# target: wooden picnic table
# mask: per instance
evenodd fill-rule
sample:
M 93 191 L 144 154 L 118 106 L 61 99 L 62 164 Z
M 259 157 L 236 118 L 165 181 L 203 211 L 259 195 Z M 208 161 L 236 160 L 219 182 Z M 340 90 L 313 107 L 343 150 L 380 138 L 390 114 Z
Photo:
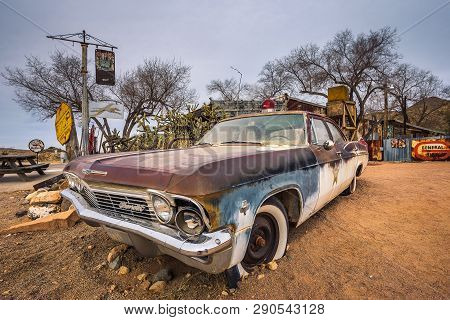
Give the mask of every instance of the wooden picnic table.
M 40 164 L 36 163 L 34 155 L 0 155 L 0 179 L 5 174 L 16 174 L 24 181 L 28 180 L 26 174 L 31 172 L 36 171 L 41 175 L 45 175 L 44 170 L 48 169 L 49 163 L 44 163 Z M 29 164 L 23 163 L 28 162 Z

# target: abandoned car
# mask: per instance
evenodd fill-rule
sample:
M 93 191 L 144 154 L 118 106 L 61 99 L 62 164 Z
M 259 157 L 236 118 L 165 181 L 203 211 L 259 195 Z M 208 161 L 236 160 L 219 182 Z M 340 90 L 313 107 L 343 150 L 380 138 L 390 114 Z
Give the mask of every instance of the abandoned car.
M 148 256 L 167 254 L 189 265 L 210 273 L 225 272 L 230 283 L 259 265 L 282 258 L 286 251 L 289 227 L 298 226 L 340 194 L 351 194 L 355 191 L 357 178 L 364 170 L 368 161 L 367 145 L 363 140 L 348 141 L 338 126 L 328 118 L 317 114 L 299 111 L 279 111 L 268 113 L 252 114 L 229 118 L 218 123 L 190 148 L 106 154 L 78 158 L 67 165 L 64 171 L 71 187 L 63 192 L 63 196 L 72 202 L 81 218 L 90 225 L 103 227 L 111 238 L 135 247 L 142 254 Z

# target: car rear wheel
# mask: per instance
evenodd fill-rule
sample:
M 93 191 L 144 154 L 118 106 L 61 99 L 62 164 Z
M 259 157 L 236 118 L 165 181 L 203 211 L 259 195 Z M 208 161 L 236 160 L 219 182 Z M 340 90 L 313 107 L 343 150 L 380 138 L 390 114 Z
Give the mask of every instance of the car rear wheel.
M 357 185 L 357 179 L 356 175 L 355 175 L 350 184 L 348 188 L 344 190 L 343 195 L 348 196 L 354 193 L 356 189 Z
M 283 206 L 279 200 L 275 198 L 268 201 L 260 207 L 255 218 L 244 258 L 240 264 L 226 271 L 227 280 L 229 288 L 235 288 L 239 279 L 255 269 L 258 266 L 282 258 L 286 250 L 288 234 L 288 222 L 287 215 Z

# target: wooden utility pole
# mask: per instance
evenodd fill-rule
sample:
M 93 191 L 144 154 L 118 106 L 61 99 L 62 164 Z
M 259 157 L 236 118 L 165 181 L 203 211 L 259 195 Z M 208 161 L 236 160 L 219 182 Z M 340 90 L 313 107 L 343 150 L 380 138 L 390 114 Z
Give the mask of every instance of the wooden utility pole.
M 383 131 L 383 139 L 387 139 L 388 137 L 388 131 L 387 133 L 388 127 L 388 88 L 387 83 L 385 80 L 383 88 L 384 90 L 384 112 Z
M 64 41 L 68 41 L 74 43 L 80 43 L 82 50 L 82 66 L 81 70 L 82 78 L 82 134 L 81 138 L 82 150 L 82 155 L 88 155 L 89 135 L 89 119 L 90 121 L 89 112 L 88 96 L 87 81 L 87 50 L 89 45 L 94 45 L 97 47 L 104 47 L 112 49 L 117 49 L 117 47 L 112 45 L 86 33 L 84 29 L 81 33 L 67 34 L 51 36 L 47 36 L 47 38 L 59 40 Z M 87 40 L 91 40 L 92 38 L 93 42 L 87 42 Z

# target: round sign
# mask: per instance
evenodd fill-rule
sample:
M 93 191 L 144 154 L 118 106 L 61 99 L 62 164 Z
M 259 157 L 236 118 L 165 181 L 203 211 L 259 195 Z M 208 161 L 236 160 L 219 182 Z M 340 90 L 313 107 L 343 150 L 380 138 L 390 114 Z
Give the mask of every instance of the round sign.
M 29 150 L 30 150 L 35 153 L 39 153 L 44 150 L 45 145 L 43 141 L 39 139 L 34 139 L 30 141 L 28 147 L 29 145 Z
M 70 137 L 73 123 L 72 111 L 69 105 L 63 102 L 59 107 L 56 112 L 55 125 L 56 130 L 57 140 L 63 145 L 67 143 Z

